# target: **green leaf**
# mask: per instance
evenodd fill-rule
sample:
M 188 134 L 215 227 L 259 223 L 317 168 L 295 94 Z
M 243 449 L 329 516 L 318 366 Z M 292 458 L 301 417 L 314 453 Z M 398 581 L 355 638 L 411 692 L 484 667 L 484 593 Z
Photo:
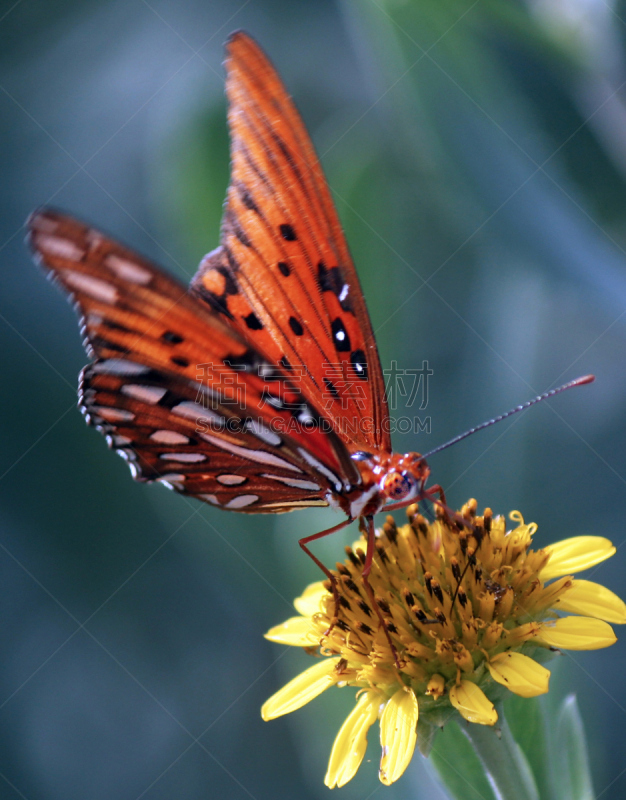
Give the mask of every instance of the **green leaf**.
M 558 716 L 555 740 L 555 770 L 558 777 L 558 797 L 563 800 L 591 800 L 595 797 L 589 767 L 589 762 L 584 727 L 575 695 L 571 694 L 565 698 L 561 706 Z
M 436 738 L 431 753 L 429 761 L 437 772 L 441 781 L 452 798 L 459 800 L 497 800 L 487 780 L 484 769 L 479 760 L 470 742 L 463 733 L 456 722 L 449 722 Z

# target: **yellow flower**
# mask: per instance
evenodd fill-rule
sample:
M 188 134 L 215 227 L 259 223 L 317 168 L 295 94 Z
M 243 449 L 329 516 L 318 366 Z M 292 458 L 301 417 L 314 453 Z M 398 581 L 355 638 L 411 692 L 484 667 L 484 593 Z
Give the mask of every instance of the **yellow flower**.
M 540 662 L 555 649 L 597 649 L 617 641 L 609 623 L 626 623 L 626 604 L 606 588 L 590 581 L 574 579 L 572 573 L 592 567 L 616 553 L 610 541 L 602 537 L 579 536 L 536 551 L 530 548 L 536 524 L 526 524 L 518 511 L 509 514 L 516 526 L 507 532 L 504 517 L 494 517 L 489 509 L 477 517 L 475 500 L 470 500 L 453 521 L 441 516 L 429 524 L 414 505 L 408 509 L 409 524 L 399 528 L 390 516 L 379 532 L 370 580 L 394 649 L 368 602 L 361 578 L 366 545 L 363 539 L 346 549 L 347 560 L 338 564 L 335 574 L 340 601 L 337 608 L 329 581 L 311 584 L 294 603 L 299 614 L 268 631 L 266 639 L 319 652 L 323 658 L 291 681 L 263 704 L 262 715 L 265 721 L 296 710 L 331 686 L 357 687 L 357 703 L 341 727 L 333 746 L 325 779 L 327 787 L 343 786 L 354 776 L 364 757 L 369 729 L 379 719 L 382 754 L 379 777 L 387 785 L 400 778 L 412 758 L 418 735 L 442 726 L 457 711 L 466 721 L 493 726 L 499 717 L 492 701 L 499 699 L 503 687 L 525 698 L 547 693 L 550 673 Z M 557 610 L 578 616 L 558 616 Z

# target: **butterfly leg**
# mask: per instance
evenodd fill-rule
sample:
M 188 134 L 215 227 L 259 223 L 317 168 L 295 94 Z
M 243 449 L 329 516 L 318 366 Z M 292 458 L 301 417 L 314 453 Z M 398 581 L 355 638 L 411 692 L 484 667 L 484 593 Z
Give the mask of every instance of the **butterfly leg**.
M 372 588 L 369 582 L 369 575 L 371 571 L 375 549 L 375 530 L 373 516 L 368 516 L 360 519 L 360 523 L 365 525 L 367 536 L 367 549 L 365 563 L 361 574 L 362 576 L 363 584 L 371 604 L 372 608 L 376 614 L 383 629 L 392 653 L 396 667 L 400 669 L 400 663 L 397 651 L 391 639 L 390 633 L 387 624 L 384 619 L 382 612 L 377 602 Z
M 315 534 L 300 539 L 298 543 L 303 550 L 314 562 L 322 571 L 330 581 L 335 604 L 334 614 L 334 618 L 329 629 L 325 632 L 327 636 L 334 626 L 335 622 L 338 618 L 340 599 L 336 584 L 336 578 L 331 572 L 310 550 L 307 545 L 311 542 L 336 532 L 345 527 L 354 520 L 349 516 L 346 520 L 330 528 Z

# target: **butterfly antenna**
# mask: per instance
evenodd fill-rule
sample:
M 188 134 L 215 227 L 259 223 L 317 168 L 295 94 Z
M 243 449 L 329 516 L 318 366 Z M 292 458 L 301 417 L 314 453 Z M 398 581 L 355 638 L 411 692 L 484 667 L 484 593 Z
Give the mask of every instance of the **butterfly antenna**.
M 566 390 L 579 386 L 592 383 L 595 379 L 595 375 L 585 375 L 564 384 L 557 388 L 548 391 L 518 406 L 463 433 L 440 445 L 422 456 L 425 459 L 459 442 L 477 432 L 501 421 L 538 403 L 556 395 Z

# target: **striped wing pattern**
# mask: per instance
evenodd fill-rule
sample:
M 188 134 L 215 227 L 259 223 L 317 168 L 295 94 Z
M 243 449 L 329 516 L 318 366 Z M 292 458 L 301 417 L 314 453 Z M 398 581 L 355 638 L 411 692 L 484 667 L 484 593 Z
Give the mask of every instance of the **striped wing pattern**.
M 110 445 L 126 458 L 137 480 L 162 480 L 176 490 L 229 509 L 253 512 L 284 511 L 302 506 L 327 504 L 328 493 L 339 495 L 359 483 L 360 477 L 346 448 L 317 407 L 290 378 L 288 373 L 186 289 L 147 261 L 93 229 L 55 211 L 36 212 L 29 221 L 31 245 L 45 268 L 71 298 L 80 316 L 87 350 L 93 360 L 81 376 L 80 405 L 88 420 L 106 435 Z

